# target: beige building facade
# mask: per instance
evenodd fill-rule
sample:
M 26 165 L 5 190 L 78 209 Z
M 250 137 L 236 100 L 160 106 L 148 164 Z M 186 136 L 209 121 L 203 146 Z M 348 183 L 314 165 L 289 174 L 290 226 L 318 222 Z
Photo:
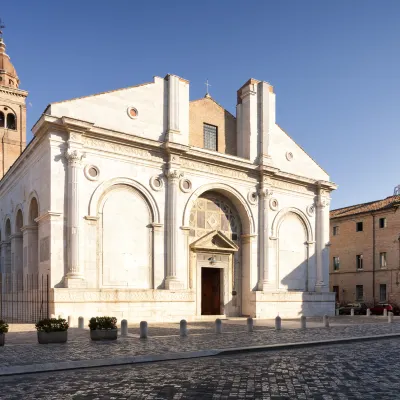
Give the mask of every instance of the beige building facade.
M 400 195 L 394 195 L 384 199 L 330 211 L 331 228 L 330 233 L 330 290 L 336 293 L 336 300 L 341 303 L 345 303 L 357 301 L 363 301 L 370 305 L 379 302 L 387 301 L 400 304 Z

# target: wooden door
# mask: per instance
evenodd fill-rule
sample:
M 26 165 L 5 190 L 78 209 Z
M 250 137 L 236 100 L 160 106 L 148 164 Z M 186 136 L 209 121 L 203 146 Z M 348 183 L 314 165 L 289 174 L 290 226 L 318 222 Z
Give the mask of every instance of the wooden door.
M 221 288 L 220 273 L 221 269 L 217 268 L 202 268 L 201 279 L 202 277 L 202 315 L 220 315 L 220 302 Z

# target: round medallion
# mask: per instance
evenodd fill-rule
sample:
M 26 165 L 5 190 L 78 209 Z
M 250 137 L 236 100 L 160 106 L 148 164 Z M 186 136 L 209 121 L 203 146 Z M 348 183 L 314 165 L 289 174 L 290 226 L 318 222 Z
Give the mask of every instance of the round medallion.
M 86 165 L 84 169 L 84 172 L 85 176 L 88 180 L 95 181 L 99 179 L 100 172 L 98 167 L 97 167 L 93 165 Z
M 152 178 L 151 176 L 149 183 L 151 188 L 155 191 L 159 191 L 163 189 L 164 183 L 162 179 L 158 176 L 153 176 Z
M 287 153 L 286 151 L 286 157 L 288 161 L 292 161 L 294 156 L 293 157 L 293 153 L 288 151 Z
M 192 189 L 192 184 L 190 180 L 185 178 L 186 179 L 181 179 L 179 183 L 179 186 L 182 192 L 187 193 L 191 191 Z
M 275 198 L 271 198 L 269 203 L 271 210 L 276 211 L 279 207 L 279 203 L 277 199 Z
M 307 206 L 306 211 L 306 212 L 310 217 L 314 216 L 315 212 L 315 208 L 314 204 Z
M 251 189 L 248 193 L 247 197 L 250 204 L 255 205 L 257 202 L 257 191 L 255 189 Z
M 132 119 L 136 119 L 138 116 L 138 112 L 136 108 L 132 107 L 128 107 L 127 112 L 128 116 Z

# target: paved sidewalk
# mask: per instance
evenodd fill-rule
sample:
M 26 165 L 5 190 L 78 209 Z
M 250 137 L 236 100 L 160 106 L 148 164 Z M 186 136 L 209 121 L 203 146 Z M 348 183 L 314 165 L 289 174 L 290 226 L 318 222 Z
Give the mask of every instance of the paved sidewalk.
M 40 345 L 36 343 L 19 344 L 13 340 L 13 335 L 18 335 L 17 331 L 6 335 L 6 347 L 0 348 L 0 356 L 1 360 L 0 375 L 7 372 L 7 368 L 18 366 L 38 365 L 48 363 L 75 362 L 85 360 L 110 360 L 123 357 L 162 355 L 203 351 L 213 349 L 223 349 L 256 346 L 317 341 L 392 334 L 400 334 L 400 318 L 394 324 L 387 324 L 381 316 L 381 320 L 370 320 L 369 324 L 361 317 L 356 325 L 353 319 L 351 325 L 338 323 L 330 328 L 310 328 L 303 330 L 284 327 L 290 325 L 288 321 L 283 321 L 283 330 L 277 331 L 260 322 L 253 333 L 246 333 L 244 323 L 236 324 L 224 320 L 224 333 L 219 335 L 213 333 L 212 329 L 213 324 L 204 322 L 189 324 L 189 336 L 185 338 L 168 334 L 172 328 L 165 324 L 153 329 L 160 335 L 150 337 L 146 340 L 141 340 L 137 337 L 136 330 L 132 328 L 128 337 L 124 338 L 120 337 L 116 342 L 92 342 L 89 337 L 89 331 L 71 328 L 69 332 L 69 341 L 64 344 Z M 18 334 L 29 335 L 35 337 L 35 332 L 24 332 Z M 293 326 L 299 327 L 299 321 L 294 321 Z M 149 335 L 153 332 L 150 325 Z M 198 334 L 193 332 L 204 332 Z M 318 321 L 319 326 L 323 325 Z

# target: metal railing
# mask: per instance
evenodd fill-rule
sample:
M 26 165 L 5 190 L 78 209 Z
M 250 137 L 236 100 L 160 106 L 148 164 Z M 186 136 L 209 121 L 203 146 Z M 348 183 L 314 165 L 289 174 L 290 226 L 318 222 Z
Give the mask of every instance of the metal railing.
M 21 274 L 4 273 L 0 273 L 0 319 L 4 320 L 8 323 L 36 323 L 38 320 L 49 317 L 49 279 L 48 275 L 34 274 L 25 275 Z

